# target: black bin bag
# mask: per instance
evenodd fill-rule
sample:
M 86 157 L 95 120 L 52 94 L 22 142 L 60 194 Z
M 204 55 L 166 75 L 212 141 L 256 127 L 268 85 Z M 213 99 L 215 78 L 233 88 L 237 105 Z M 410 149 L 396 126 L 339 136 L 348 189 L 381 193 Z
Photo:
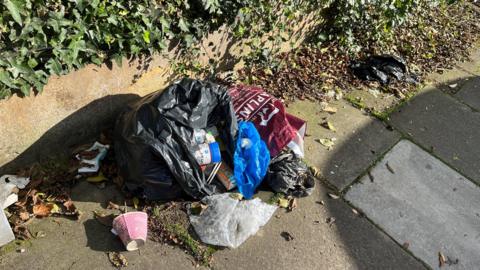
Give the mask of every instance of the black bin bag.
M 237 122 L 230 99 L 225 88 L 213 83 L 187 78 L 173 84 L 163 91 L 154 92 L 146 96 L 134 104 L 130 105 L 117 119 L 114 135 L 114 143 L 117 162 L 121 173 L 124 178 L 126 189 L 137 195 L 153 200 L 169 200 L 181 196 L 183 192 L 197 200 L 217 192 L 215 186 L 206 183 L 206 178 L 194 156 L 192 148 L 194 144 L 193 129 L 206 129 L 214 126 L 218 129 L 220 138 L 226 148 L 222 155 L 222 160 L 228 159 L 230 163 L 234 152 L 234 144 L 237 131 Z

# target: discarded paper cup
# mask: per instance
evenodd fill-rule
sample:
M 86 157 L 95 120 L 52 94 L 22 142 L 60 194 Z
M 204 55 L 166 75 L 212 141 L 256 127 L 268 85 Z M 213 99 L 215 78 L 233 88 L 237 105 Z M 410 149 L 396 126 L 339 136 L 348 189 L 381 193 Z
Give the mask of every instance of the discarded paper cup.
M 128 251 L 132 251 L 136 250 L 145 244 L 147 236 L 147 223 L 148 217 L 146 213 L 142 212 L 129 212 L 116 217 L 113 221 L 113 228 L 116 232 L 122 241 Z

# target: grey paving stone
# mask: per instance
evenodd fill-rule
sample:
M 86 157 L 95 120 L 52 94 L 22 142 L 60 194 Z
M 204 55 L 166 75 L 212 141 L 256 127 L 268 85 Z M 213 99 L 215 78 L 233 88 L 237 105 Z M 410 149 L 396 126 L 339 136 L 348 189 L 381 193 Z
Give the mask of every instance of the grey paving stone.
M 305 139 L 305 157 L 308 163 L 318 168 L 326 179 L 332 184 L 341 190 L 350 184 L 380 157 L 398 141 L 400 137 L 399 133 L 387 129 L 385 125 L 376 119 L 368 116 L 350 105 L 345 101 L 339 101 L 333 102 L 330 106 L 337 108 L 338 112 L 334 114 L 322 112 L 318 103 L 306 101 L 300 101 L 292 104 L 288 107 L 288 111 L 293 114 L 306 120 L 308 124 L 307 129 L 307 134 L 310 134 Z M 317 140 L 325 138 L 332 139 L 336 139 L 334 146 L 329 150 Z M 326 121 L 332 122 L 336 130 L 335 132 L 327 129 L 320 124 Z
M 334 200 L 327 197 L 327 191 L 320 183 L 310 197 L 299 199 L 297 208 L 291 212 L 287 212 L 283 209 L 277 210 L 276 214 L 263 229 L 236 249 L 218 251 L 214 256 L 213 269 L 241 269 L 246 270 L 259 269 L 280 270 L 287 269 L 291 270 L 316 269 L 324 270 L 345 269 L 400 269 L 426 269 L 421 263 L 405 251 L 390 238 L 378 229 L 366 219 L 353 213 L 351 207 L 341 199 Z M 281 236 L 281 232 L 288 232 L 295 238 L 288 242 Z M 330 225 L 326 223 L 327 218 L 335 218 L 334 222 Z M 317 203 L 319 201 L 324 201 L 324 205 Z
M 346 199 L 359 208 L 375 223 L 382 228 L 399 243 L 409 243 L 409 250 L 416 256 L 421 259 L 434 269 L 439 269 L 439 252 L 450 258 L 454 261 L 458 258 L 459 262 L 448 269 L 478 269 L 480 262 L 480 216 L 480 188 L 431 155 L 409 141 L 403 139 L 372 169 L 373 183 L 367 175 L 346 194 Z M 389 170 L 387 163 L 394 173 Z
M 454 98 L 437 90 L 433 90 L 424 92 L 399 109 L 399 111 L 391 115 L 391 124 L 396 127 L 413 138 L 413 140 L 421 145 L 426 149 L 432 150 L 434 154 L 464 174 L 475 182 L 480 183 L 480 164 L 479 160 L 480 154 L 480 113 L 474 111 Z
M 469 80 L 455 96 L 465 103 L 474 108 L 477 110 L 480 110 L 480 76 L 477 76 Z

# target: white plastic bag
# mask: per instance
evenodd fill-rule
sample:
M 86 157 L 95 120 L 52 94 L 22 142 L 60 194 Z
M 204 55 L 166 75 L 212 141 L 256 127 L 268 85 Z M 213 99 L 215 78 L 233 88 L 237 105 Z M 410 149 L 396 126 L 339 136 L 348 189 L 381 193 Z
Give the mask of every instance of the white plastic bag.
M 205 197 L 201 202 L 209 206 L 199 215 L 189 215 L 192 224 L 197 234 L 200 238 L 202 242 L 213 245 L 235 248 L 239 246 L 252 235 L 256 234 L 260 227 L 264 226 L 271 217 L 277 208 L 277 206 L 267 204 L 256 198 L 252 200 L 246 200 L 240 201 L 231 197 L 229 193 L 224 193 Z

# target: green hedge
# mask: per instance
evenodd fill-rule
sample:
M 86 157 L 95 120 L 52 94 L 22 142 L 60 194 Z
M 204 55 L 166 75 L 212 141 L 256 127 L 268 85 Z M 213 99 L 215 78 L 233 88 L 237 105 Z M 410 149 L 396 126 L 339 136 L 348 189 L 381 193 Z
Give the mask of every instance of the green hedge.
M 362 44 L 355 39 L 355 32 L 368 31 L 370 37 L 379 39 L 408 16 L 410 10 L 415 7 L 416 0 L 402 1 L 398 0 L 378 1 L 356 0 L 187 0 L 8 0 L 4 0 L 0 7 L 0 99 L 15 93 L 28 96 L 32 90 L 40 92 L 50 75 L 66 73 L 90 63 L 100 64 L 106 61 L 120 62 L 121 57 L 129 57 L 166 50 L 168 46 L 179 44 L 187 51 L 192 49 L 200 38 L 223 25 L 228 25 L 236 38 L 249 38 L 252 53 L 248 56 L 250 61 L 269 61 L 273 52 L 264 48 L 264 44 L 260 38 L 263 34 L 274 29 L 288 32 L 302 17 L 313 11 L 327 8 L 328 27 L 319 26 L 311 40 L 318 41 L 338 39 L 349 48 Z M 278 43 L 286 41 L 285 36 L 278 35 L 270 38 Z

